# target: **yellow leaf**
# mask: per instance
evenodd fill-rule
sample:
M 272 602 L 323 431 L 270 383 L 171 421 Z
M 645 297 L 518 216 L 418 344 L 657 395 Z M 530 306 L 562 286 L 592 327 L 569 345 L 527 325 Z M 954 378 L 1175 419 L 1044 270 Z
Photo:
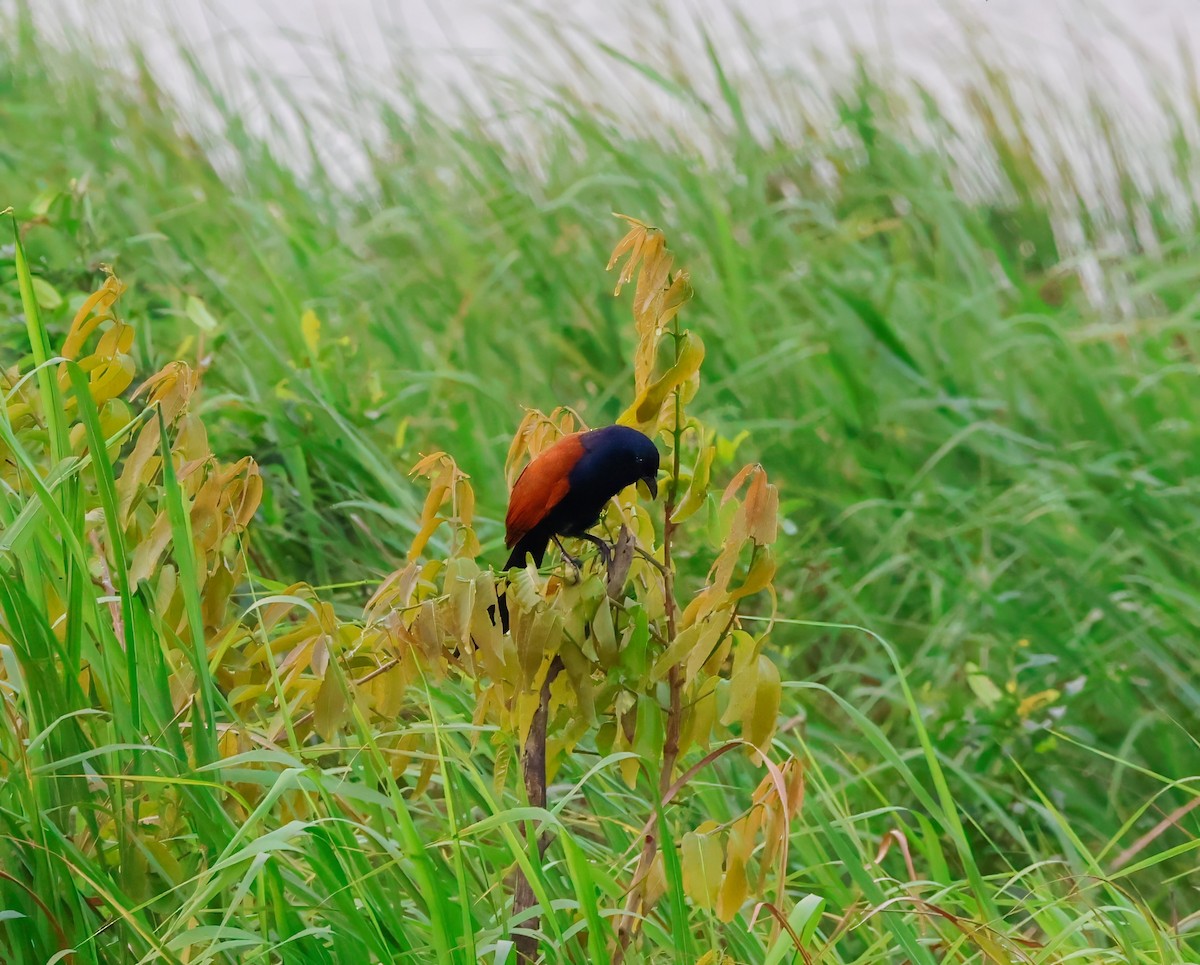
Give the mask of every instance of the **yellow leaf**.
M 660 850 L 655 856 L 649 870 L 644 888 L 644 897 L 643 908 L 648 911 L 655 905 L 665 892 L 667 887 L 664 862 L 662 854 Z
M 619 275 L 614 295 L 619 295 L 622 286 L 630 280 L 640 258 L 642 245 L 649 230 L 645 224 L 631 217 L 620 214 L 616 215 L 631 225 L 630 230 L 619 240 L 612 253 L 607 267 L 608 271 L 613 268 L 622 255 L 628 253 L 630 257 Z
M 540 678 L 544 676 L 544 671 L 550 660 L 557 654 L 562 635 L 562 619 L 556 610 L 542 610 L 537 612 L 526 632 L 519 640 L 518 655 L 522 673 L 522 687 L 532 691 L 540 691 Z
M 683 755 L 692 745 L 697 745 L 702 750 L 706 750 L 710 739 L 712 728 L 716 718 L 717 704 L 716 693 L 718 678 L 710 677 L 700 682 L 692 699 L 684 704 L 680 740 L 680 751 Z
M 589 724 L 595 724 L 595 704 L 596 688 L 591 678 L 591 667 L 578 646 L 569 640 L 564 640 L 559 651 L 559 656 L 562 661 L 566 675 L 576 703 L 576 719 Z
M 612 615 L 607 596 L 600 601 L 593 623 L 593 637 L 599 663 L 606 668 L 611 667 L 618 657 L 618 649 Z
M 449 598 L 447 610 L 453 617 L 459 643 L 465 645 L 469 643 L 475 600 L 476 586 L 475 579 L 478 574 L 478 567 L 473 560 L 454 558 L 447 562 L 444 586 Z
M 516 729 L 519 742 L 523 750 L 527 740 L 534 715 L 540 704 L 540 693 L 528 690 L 516 694 Z
M 515 660 L 515 647 L 511 638 L 504 635 L 498 623 L 493 617 L 498 603 L 494 578 L 490 572 L 485 572 L 476 577 L 476 590 L 474 596 L 474 608 L 471 619 L 471 639 L 478 657 L 483 663 L 488 675 L 494 682 L 512 678 L 516 674 L 506 669 L 506 662 L 510 656 Z
M 436 755 L 430 754 L 423 762 L 421 771 L 411 793 L 413 798 L 418 798 L 424 795 L 430 784 L 433 776 L 438 765 L 438 759 Z
M 765 548 L 758 552 L 743 584 L 735 589 L 729 590 L 729 600 L 737 600 L 758 593 L 770 586 L 776 570 L 776 564 L 769 549 Z
M 728 725 L 736 721 L 745 721 L 750 717 L 757 692 L 759 663 L 757 659 L 758 642 L 748 633 L 742 630 L 734 630 L 734 661 L 730 679 L 729 699 L 721 719 L 722 724 Z
M 141 539 L 136 547 L 131 561 L 129 577 L 132 585 L 136 586 L 142 579 L 149 579 L 158 568 L 159 559 L 171 540 L 171 529 L 170 522 L 165 512 L 156 518 L 148 534 Z
M 495 747 L 495 755 L 493 765 L 493 789 L 497 798 L 502 798 L 507 784 L 507 779 L 512 757 L 511 746 L 507 740 L 500 740 Z
M 655 664 L 652 675 L 652 680 L 661 680 L 673 666 L 686 660 L 687 666 L 684 681 L 686 685 L 691 683 L 698 668 L 711 653 L 727 623 L 727 617 L 723 614 L 716 614 L 713 618 L 704 620 L 681 631 Z
M 768 545 L 774 543 L 777 537 L 778 515 L 778 492 L 775 486 L 768 484 L 766 474 L 761 466 L 757 466 L 744 503 L 749 538 L 761 545 Z
M 707 675 L 716 676 L 723 667 L 732 647 L 733 639 L 732 633 L 727 633 L 720 641 L 717 647 L 704 656 L 700 650 L 695 651 L 689 661 L 686 679 L 693 680 L 701 670 Z M 694 667 L 693 662 L 703 656 L 703 662 Z
M 623 413 L 618 422 L 629 426 L 646 427 L 656 421 L 664 403 L 671 392 L 698 372 L 705 354 L 704 344 L 699 337 L 689 332 L 684 336 L 676 362 L 660 377 L 642 389 L 634 403 Z
M 427 518 L 423 518 L 421 528 L 414 537 L 406 560 L 411 563 L 419 557 L 432 535 L 444 520 L 440 516 L 432 515 Z
M 760 749 L 765 749 L 775 729 L 781 698 L 781 685 L 779 672 L 773 661 L 765 655 L 759 655 L 757 663 L 755 695 L 748 716 L 743 718 L 743 737 Z
M 341 725 L 347 718 L 349 710 L 335 670 L 325 674 L 318 691 L 314 708 L 313 724 L 317 732 L 326 740 L 330 740 Z
M 693 469 L 688 489 L 672 517 L 672 523 L 680 523 L 695 513 L 703 505 L 707 495 L 712 463 L 716 452 L 715 446 L 705 446 L 700 449 Z
M 386 721 L 394 721 L 402 709 L 408 682 L 406 678 L 406 663 L 402 660 L 399 664 L 373 678 L 366 686 L 370 688 L 375 712 Z
M 102 321 L 111 317 L 108 311 L 118 298 L 125 290 L 125 286 L 115 276 L 110 274 L 101 287 L 84 301 L 72 322 L 61 352 L 64 358 L 77 359 L 84 343 L 88 336 Z
M 418 611 L 417 617 L 413 625 L 417 640 L 428 666 L 434 664 L 440 656 L 444 643 L 439 609 L 432 600 L 425 600 L 421 605 Z
M 681 662 L 690 654 L 699 640 L 701 635 L 711 624 L 705 623 L 697 623 L 678 632 L 675 638 L 661 654 L 655 664 L 651 674 L 651 679 L 655 681 L 663 679 L 672 667 Z
M 1059 690 L 1051 688 L 1031 695 L 1021 700 L 1017 709 L 1018 716 L 1025 718 L 1047 706 L 1053 704 L 1060 698 L 1061 694 Z
M 681 860 L 684 891 L 697 906 L 706 909 L 712 909 L 716 902 L 723 878 L 721 843 L 716 834 L 699 834 L 695 832 L 686 832 L 681 843 Z
M 681 269 L 676 275 L 670 286 L 664 294 L 658 316 L 657 323 L 660 328 L 667 324 L 691 298 L 693 293 L 690 283 L 690 277 L 686 269 Z
M 320 340 L 321 322 L 313 310 L 309 309 L 303 312 L 300 322 L 303 339 L 310 355 L 315 357 L 318 353 Z
M 727 858 L 727 864 L 725 874 L 716 903 L 716 912 L 719 919 L 727 923 L 733 919 L 745 902 L 749 892 L 749 884 L 746 873 L 746 860 L 731 848 Z

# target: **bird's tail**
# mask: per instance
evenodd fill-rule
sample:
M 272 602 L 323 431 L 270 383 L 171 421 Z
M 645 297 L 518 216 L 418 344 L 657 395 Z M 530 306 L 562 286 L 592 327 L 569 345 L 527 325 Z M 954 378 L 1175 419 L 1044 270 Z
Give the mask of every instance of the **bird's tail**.
M 526 556 L 532 556 L 534 565 L 540 568 L 544 560 L 548 540 L 544 539 L 539 541 L 526 537 L 515 545 L 504 566 L 506 572 L 512 568 L 525 565 Z
M 502 632 L 508 634 L 510 622 L 509 613 L 506 600 L 506 595 L 504 591 L 500 591 L 497 596 L 497 608 L 499 612 Z
M 525 566 L 526 556 L 531 556 L 535 566 L 540 567 L 543 562 L 547 546 L 548 539 L 532 533 L 516 543 L 504 566 L 504 572 L 518 566 Z M 500 589 L 497 596 L 497 608 L 500 617 L 502 632 L 508 633 L 510 623 L 505 591 Z

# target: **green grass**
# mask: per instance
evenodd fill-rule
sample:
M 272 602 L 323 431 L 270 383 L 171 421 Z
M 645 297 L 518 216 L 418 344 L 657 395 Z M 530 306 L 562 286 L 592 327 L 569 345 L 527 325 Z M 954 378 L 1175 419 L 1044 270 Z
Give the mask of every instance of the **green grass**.
M 614 209 L 663 226 L 698 290 L 686 317 L 706 341 L 705 416 L 781 486 L 779 623 L 772 638 L 790 683 L 777 748 L 806 760 L 806 802 L 794 822 L 784 903 L 813 961 L 1195 961 L 1198 745 L 1200 446 L 1197 394 L 1197 88 L 1162 92 L 1163 145 L 1139 143 L 1136 120 L 1096 95 L 1079 111 L 1033 109 L 982 38 L 963 117 L 906 78 L 864 65 L 817 88 L 798 76 L 745 81 L 726 73 L 721 46 L 647 63 L 612 54 L 618 78 L 655 88 L 674 118 L 633 111 L 583 66 L 571 85 L 482 78 L 526 107 L 519 115 L 464 100 L 448 113 L 352 79 L 353 113 L 321 119 L 367 152 L 367 177 L 351 189 L 327 153 L 288 154 L 252 135 L 201 73 L 196 105 L 173 105 L 130 51 L 137 78 L 124 81 L 82 37 L 54 47 L 16 12 L 0 16 L 0 207 L 13 204 L 37 285 L 24 284 L 14 248 L 0 245 L 0 366 L 27 374 L 57 350 L 78 304 L 110 262 L 131 288 L 121 300 L 142 377 L 179 356 L 205 368 L 199 411 L 221 458 L 256 457 L 267 484 L 236 609 L 302 580 L 319 585 L 346 618 L 405 556 L 424 495 L 405 477 L 419 453 L 444 448 L 473 476 L 485 546 L 499 562 L 505 451 L 523 406 L 573 405 L 594 425 L 615 419 L 628 400 L 633 332 L 602 268 L 618 232 Z M 6 717 L 0 741 L 0 958 L 25 965 L 74 947 L 74 961 L 492 961 L 509 933 L 504 877 L 525 854 L 515 782 L 496 790 L 492 744 L 471 741 L 471 707 L 454 687 L 432 687 L 425 714 L 397 719 L 395 731 L 438 729 L 428 792 L 412 794 L 422 762 L 394 777 L 381 742 L 395 738 L 360 716 L 341 743 L 255 745 L 221 761 L 204 722 L 230 713 L 202 655 L 185 650 L 207 624 L 198 596 L 186 596 L 181 650 L 147 591 L 117 585 L 126 639 L 117 640 L 85 532 L 86 494 L 110 501 L 111 466 L 64 466 L 66 424 L 56 403 L 44 431 L 55 479 L 7 470 L 0 508 L 0 630 L 23 646 L 2 647 Z M 551 863 L 538 878 L 556 961 L 595 962 L 637 858 L 637 831 L 654 806 L 647 783 L 629 791 L 614 760 L 596 757 L 556 778 Z M 669 883 L 639 955 L 646 961 L 691 961 L 677 937 L 750 963 L 765 960 L 772 938 L 767 910 L 722 926 Z M 697 775 L 692 802 L 669 812 L 672 835 L 741 813 L 761 775 L 730 755 Z M 138 821 L 169 799 L 184 802 L 169 835 Z M 202 698 L 177 715 L 171 681 L 189 672 Z M 177 480 L 163 495 L 175 538 L 188 528 Z M 1102 191 L 1080 172 L 1075 143 L 1087 144 Z M 79 419 L 93 442 L 110 435 L 85 405 Z M 250 820 L 235 822 L 231 802 L 251 786 Z M 218 119 L 206 134 L 183 134 L 197 116 Z M 527 23 L 563 44 L 590 40 Z M 28 384 L 59 392 L 46 367 Z M 1141 153 L 1155 155 L 1154 179 L 1142 176 Z

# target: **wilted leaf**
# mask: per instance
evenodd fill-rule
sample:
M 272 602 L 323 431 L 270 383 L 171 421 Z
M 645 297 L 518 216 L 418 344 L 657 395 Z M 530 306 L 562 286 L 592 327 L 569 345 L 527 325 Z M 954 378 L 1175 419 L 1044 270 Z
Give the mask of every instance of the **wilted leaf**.
M 770 545 L 776 541 L 778 528 L 778 492 L 775 486 L 768 484 L 765 471 L 758 466 L 746 496 L 745 507 L 748 535 L 755 542 L 760 545 Z
M 651 863 L 644 890 L 644 906 L 652 909 L 665 892 L 667 887 L 665 869 L 662 853 L 658 852 Z
M 732 921 L 748 897 L 749 891 L 749 883 L 746 873 L 746 859 L 731 847 L 727 853 L 725 873 L 716 904 L 717 917 L 725 923 Z
M 613 544 L 606 580 L 606 592 L 610 599 L 618 600 L 626 583 L 634 557 L 636 538 L 627 525 L 623 523 Z
M 336 671 L 326 673 L 321 682 L 315 702 L 313 724 L 316 731 L 326 740 L 330 740 L 347 718 L 349 711 L 342 688 L 337 679 Z
M 436 771 L 439 762 L 435 755 L 431 755 L 422 762 L 422 767 L 417 780 L 411 793 L 411 797 L 418 798 L 424 795 L 428 788 Z
M 411 563 L 391 573 L 379 586 L 363 608 L 371 620 L 378 619 L 390 608 L 405 606 L 411 602 L 413 593 L 419 574 L 419 565 Z
M 380 673 L 365 685 L 369 690 L 374 711 L 385 720 L 391 721 L 397 717 L 403 705 L 408 683 L 405 671 L 406 665 L 411 665 L 411 661 L 402 658 L 392 667 Z
M 495 743 L 495 754 L 493 764 L 493 790 L 497 798 L 501 798 L 505 791 L 512 756 L 511 745 L 505 740 L 501 739 Z

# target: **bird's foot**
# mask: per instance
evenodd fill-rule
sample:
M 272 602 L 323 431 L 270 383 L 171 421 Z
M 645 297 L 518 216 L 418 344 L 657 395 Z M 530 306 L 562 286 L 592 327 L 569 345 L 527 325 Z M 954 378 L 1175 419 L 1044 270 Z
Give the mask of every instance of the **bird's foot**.
M 613 546 L 600 538 L 588 533 L 584 533 L 579 538 L 591 543 L 596 546 L 602 561 L 606 570 L 610 567 L 613 556 Z
M 575 570 L 580 571 L 582 563 L 581 559 L 572 555 L 567 552 L 556 535 L 553 539 L 559 550 L 564 560 L 572 566 Z

